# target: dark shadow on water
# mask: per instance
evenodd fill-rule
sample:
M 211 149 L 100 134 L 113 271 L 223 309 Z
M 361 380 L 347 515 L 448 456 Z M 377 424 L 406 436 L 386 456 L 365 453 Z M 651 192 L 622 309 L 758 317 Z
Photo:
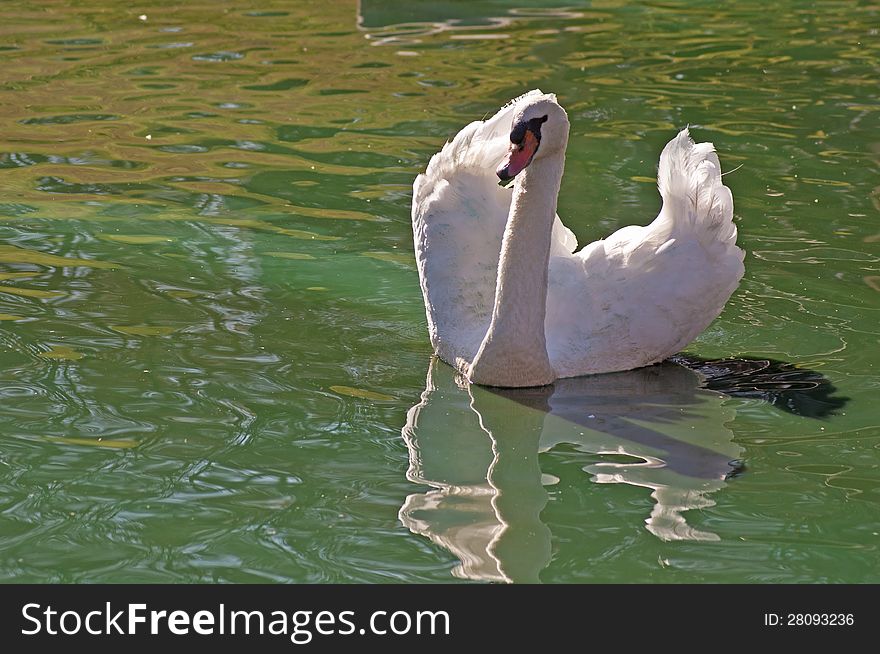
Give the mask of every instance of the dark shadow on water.
M 422 400 L 410 410 L 402 433 L 410 452 L 409 480 L 431 488 L 408 496 L 398 515 L 405 526 L 451 551 L 460 562 L 453 572 L 458 577 L 494 581 L 536 581 L 550 558 L 551 533 L 539 516 L 548 499 L 545 484 L 554 482 L 541 472 L 538 456 L 562 444 L 595 456 L 597 461 L 583 467 L 594 483 L 626 484 L 650 489 L 654 505 L 644 522 L 648 531 L 661 540 L 718 541 L 718 534 L 689 525 L 683 513 L 715 505 L 711 495 L 725 486 L 728 479 L 743 471 L 742 452 L 728 426 L 736 416 L 728 397 L 759 399 L 783 411 L 811 418 L 829 419 L 848 402 L 822 374 L 779 361 L 752 359 L 708 360 L 685 354 L 658 365 L 632 371 L 560 380 L 548 387 L 519 389 L 481 387 L 468 384 L 449 367 L 432 358 Z
M 732 397 L 760 399 L 784 411 L 797 415 L 814 418 L 827 418 L 839 412 L 848 403 L 849 397 L 835 396 L 836 387 L 818 371 L 796 367 L 790 363 L 770 359 L 738 358 L 710 360 L 687 354 L 680 354 L 670 358 L 671 362 L 687 367 L 704 377 L 704 387 Z

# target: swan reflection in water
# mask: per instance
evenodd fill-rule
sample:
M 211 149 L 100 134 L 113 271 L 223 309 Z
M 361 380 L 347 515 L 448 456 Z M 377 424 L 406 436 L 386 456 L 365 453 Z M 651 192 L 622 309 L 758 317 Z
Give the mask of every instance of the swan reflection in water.
M 814 417 L 826 417 L 842 407 L 847 398 L 833 396 L 835 388 L 818 373 L 771 360 L 737 359 L 710 361 L 686 355 L 660 364 L 627 372 L 557 380 L 552 386 L 520 389 L 492 388 L 467 384 L 449 367 L 432 357 L 421 401 L 409 410 L 402 434 L 410 453 L 409 480 L 432 488 L 408 496 L 399 512 L 399 520 L 414 533 L 425 536 L 453 553 L 461 563 L 452 571 L 457 577 L 502 582 L 534 582 L 551 557 L 551 533 L 539 517 L 549 498 L 543 484 L 553 481 L 541 473 L 538 455 L 562 444 L 608 459 L 584 467 L 594 482 L 628 484 L 650 489 L 654 505 L 645 521 L 647 530 L 662 540 L 716 541 L 719 535 L 688 525 L 683 512 L 715 505 L 710 496 L 741 470 L 741 449 L 727 425 L 736 416 L 727 396 L 760 398 L 788 412 Z

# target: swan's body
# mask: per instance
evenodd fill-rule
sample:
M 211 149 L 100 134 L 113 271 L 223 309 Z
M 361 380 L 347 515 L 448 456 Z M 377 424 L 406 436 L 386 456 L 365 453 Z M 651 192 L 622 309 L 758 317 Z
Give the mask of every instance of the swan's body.
M 508 104 L 490 119 L 469 124 L 431 160 L 426 171 L 415 180 L 412 213 L 416 257 L 426 308 L 431 341 L 438 355 L 476 383 L 501 386 L 540 386 L 561 377 L 626 370 L 656 363 L 680 351 L 717 317 L 743 275 L 743 252 L 735 244 L 732 196 L 721 180 L 720 164 L 711 143 L 695 144 L 684 129 L 662 150 L 657 180 L 664 205 L 651 225 L 626 227 L 576 252 L 577 240 L 556 215 L 556 202 L 563 171 L 568 132 L 568 118 L 554 96 L 533 91 Z M 498 186 L 495 167 L 509 154 L 498 174 L 503 179 L 515 175 L 513 190 Z M 533 127 L 538 140 L 521 140 L 524 125 Z M 526 143 L 534 150 L 526 162 L 521 151 Z

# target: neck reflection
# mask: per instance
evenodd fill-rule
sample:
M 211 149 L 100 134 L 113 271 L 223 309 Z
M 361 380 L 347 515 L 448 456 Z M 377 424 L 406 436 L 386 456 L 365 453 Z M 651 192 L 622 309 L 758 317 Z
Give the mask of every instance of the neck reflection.
M 536 582 L 551 558 L 551 533 L 539 517 L 549 498 L 543 484 L 553 482 L 541 473 L 538 455 L 563 443 L 607 459 L 584 467 L 594 482 L 630 484 L 650 489 L 654 505 L 645 522 L 647 530 L 662 540 L 719 541 L 717 534 L 688 525 L 683 512 L 714 505 L 710 495 L 724 486 L 741 452 L 726 424 L 734 418 L 734 410 L 723 406 L 724 395 L 701 387 L 703 377 L 683 366 L 669 362 L 628 372 L 560 380 L 551 386 L 525 389 L 488 388 L 462 383 L 452 369 L 432 359 L 422 401 L 411 409 L 402 434 L 411 455 L 407 478 L 432 489 L 409 495 L 398 514 L 401 522 L 414 533 L 426 536 L 455 555 L 461 561 L 452 573 L 461 578 L 508 582 Z

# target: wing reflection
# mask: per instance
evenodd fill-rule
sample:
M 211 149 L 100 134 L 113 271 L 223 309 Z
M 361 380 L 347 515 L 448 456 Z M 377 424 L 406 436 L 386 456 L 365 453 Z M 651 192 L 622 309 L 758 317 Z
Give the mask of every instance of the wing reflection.
M 560 380 L 548 388 L 506 389 L 471 386 L 456 376 L 453 370 L 432 358 L 420 403 L 410 409 L 402 434 L 411 455 L 407 479 L 432 489 L 409 495 L 399 512 L 399 520 L 414 533 L 423 535 L 452 552 L 460 561 L 453 574 L 462 578 L 509 582 L 537 582 L 551 555 L 551 533 L 539 517 L 548 500 L 538 456 L 562 443 L 605 459 L 583 468 L 596 483 L 620 483 L 649 488 L 655 504 L 645 521 L 647 530 L 662 540 L 719 541 L 717 534 L 688 525 L 684 512 L 715 505 L 711 497 L 739 467 L 740 449 L 727 425 L 735 416 L 734 409 L 723 401 L 727 395 L 757 396 L 795 413 L 797 408 L 822 409 L 809 415 L 824 418 L 847 400 L 831 396 L 835 388 L 818 374 L 771 361 L 742 360 L 708 361 L 690 357 L 628 372 Z

